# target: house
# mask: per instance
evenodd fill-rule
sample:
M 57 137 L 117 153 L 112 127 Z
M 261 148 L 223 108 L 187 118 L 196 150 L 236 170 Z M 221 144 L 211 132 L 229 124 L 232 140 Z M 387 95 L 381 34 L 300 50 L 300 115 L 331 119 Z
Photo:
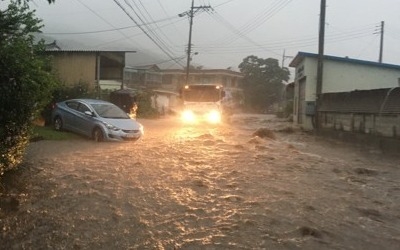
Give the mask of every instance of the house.
M 170 69 L 162 70 L 155 65 L 147 65 L 143 66 L 126 67 L 124 71 L 124 85 L 130 88 L 137 89 L 150 89 L 154 93 L 152 106 L 162 113 L 171 111 L 176 112 L 180 103 L 178 99 L 179 88 L 187 83 L 186 80 L 186 70 L 180 69 Z M 240 82 L 243 77 L 241 73 L 226 69 L 192 69 L 189 73 L 189 83 L 213 84 L 217 83 L 223 85 L 225 88 L 228 96 L 241 97 L 241 89 L 239 88 Z
M 322 95 L 330 93 L 348 92 L 364 90 L 384 89 L 385 88 L 390 89 L 400 86 L 400 65 L 396 65 L 353 59 L 346 57 L 338 57 L 325 55 L 323 58 L 323 64 Z M 293 116 L 294 122 L 298 124 L 305 130 L 312 130 L 315 126 L 314 122 L 315 112 L 317 71 L 318 55 L 304 52 L 299 52 L 288 66 L 295 68 L 294 91 L 294 111 Z
M 162 83 L 162 73 L 160 69 L 157 65 L 153 64 L 154 65 L 136 66 L 134 67 L 130 66 L 126 66 L 124 70 L 124 82 L 125 86 L 132 88 L 138 88 L 136 87 L 145 88 L 159 88 Z
M 55 42 L 46 45 L 46 53 L 51 56 L 52 60 L 53 68 L 63 84 L 67 86 L 72 86 L 80 84 L 87 84 L 88 88 L 92 90 L 99 91 L 102 89 L 119 89 L 123 87 L 123 74 L 125 66 L 125 59 L 126 53 L 135 53 L 135 51 L 102 50 L 82 49 L 64 49 L 57 45 Z
M 126 66 L 124 70 L 124 85 L 131 88 L 143 88 L 156 90 L 159 89 L 178 92 L 178 88 L 186 84 L 186 71 L 182 69 L 161 69 L 156 65 L 146 65 L 142 66 Z M 238 88 L 243 77 L 241 73 L 226 69 L 194 69 L 189 71 L 189 83 L 204 84 L 213 84 L 217 83 L 222 85 L 226 88 Z
M 243 76 L 240 72 L 233 71 L 228 69 L 191 69 L 189 73 L 189 78 L 186 82 L 186 70 L 176 69 L 170 69 L 168 70 L 163 70 L 163 85 L 171 89 L 176 89 L 180 86 L 187 84 L 185 83 L 194 84 L 220 84 L 224 86 L 224 88 L 239 88 L 240 83 Z

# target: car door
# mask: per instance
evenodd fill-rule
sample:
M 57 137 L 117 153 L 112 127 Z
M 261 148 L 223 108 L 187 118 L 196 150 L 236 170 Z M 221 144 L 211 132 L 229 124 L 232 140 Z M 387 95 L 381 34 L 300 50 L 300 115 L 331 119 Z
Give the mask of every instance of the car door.
M 93 113 L 93 112 L 89 106 L 82 102 L 79 102 L 79 104 L 77 108 L 77 114 L 74 121 L 74 125 L 78 131 L 76 131 L 87 136 L 91 136 L 91 134 L 92 130 L 96 123 L 96 119 L 91 115 L 89 115 L 85 112 L 89 111 L 87 112 Z
M 65 103 L 66 107 L 62 110 L 62 113 L 63 125 L 66 130 L 74 131 L 76 130 L 75 128 L 74 121 L 76 116 L 78 112 L 77 110 L 79 103 L 80 102 L 74 101 L 68 101 Z

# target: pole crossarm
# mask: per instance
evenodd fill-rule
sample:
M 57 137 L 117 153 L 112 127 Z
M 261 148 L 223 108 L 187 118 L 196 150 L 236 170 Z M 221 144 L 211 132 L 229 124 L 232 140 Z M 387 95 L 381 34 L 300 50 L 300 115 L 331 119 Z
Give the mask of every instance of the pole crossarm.
M 194 0 L 192 0 L 192 2 L 190 10 L 182 13 L 178 15 L 179 17 L 188 16 L 189 18 L 189 37 L 187 53 L 187 57 L 186 74 L 186 84 L 189 84 L 189 72 L 191 57 L 191 50 L 192 42 L 191 44 L 192 37 L 192 33 L 193 19 L 194 15 L 200 11 L 211 9 L 212 9 L 211 6 L 194 6 Z

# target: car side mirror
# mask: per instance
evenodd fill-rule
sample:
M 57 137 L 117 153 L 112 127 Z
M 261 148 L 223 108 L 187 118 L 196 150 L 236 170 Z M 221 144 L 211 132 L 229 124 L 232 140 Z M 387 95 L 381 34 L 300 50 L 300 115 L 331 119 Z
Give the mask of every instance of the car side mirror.
M 85 111 L 84 114 L 88 116 L 93 116 L 93 113 L 90 111 Z

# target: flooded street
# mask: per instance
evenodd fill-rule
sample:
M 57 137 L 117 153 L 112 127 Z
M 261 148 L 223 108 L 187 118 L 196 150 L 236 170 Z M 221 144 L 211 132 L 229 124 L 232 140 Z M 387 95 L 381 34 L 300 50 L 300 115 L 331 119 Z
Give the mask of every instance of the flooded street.
M 171 117 L 154 120 L 138 120 L 145 126 L 145 135 L 140 141 L 133 143 L 96 143 L 85 139 L 65 141 L 42 141 L 31 143 L 27 153 L 23 169 L 17 171 L 5 197 L 10 200 L 9 204 L 0 206 L 0 249 L 400 249 L 400 159 L 386 157 L 375 150 L 357 149 L 343 143 L 315 138 L 269 115 L 244 115 L 234 117 L 230 123 L 219 126 L 184 126 Z M 271 136 L 262 138 L 252 135 L 258 128 L 267 128 L 275 132 Z

